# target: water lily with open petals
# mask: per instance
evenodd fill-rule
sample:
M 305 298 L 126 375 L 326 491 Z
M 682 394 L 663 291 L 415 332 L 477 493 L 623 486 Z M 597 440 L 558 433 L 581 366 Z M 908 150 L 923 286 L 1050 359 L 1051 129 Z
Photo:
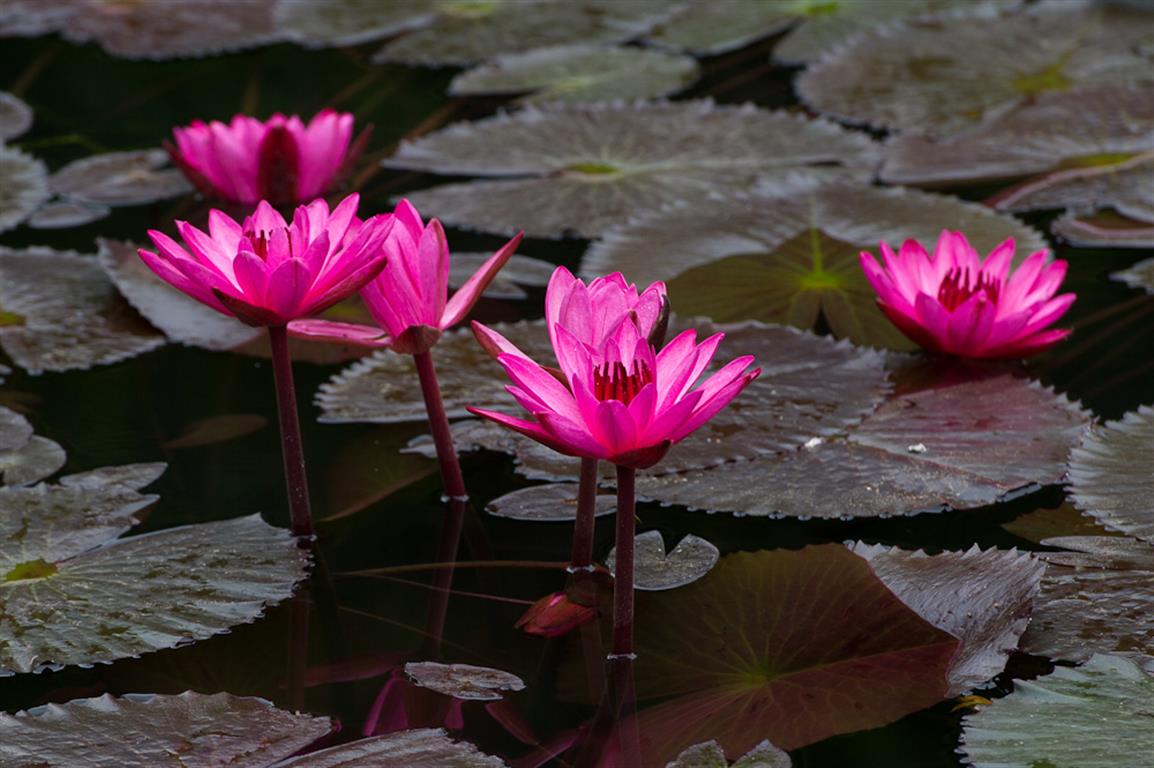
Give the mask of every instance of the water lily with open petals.
M 1024 357 L 1041 351 L 1069 336 L 1070 329 L 1049 329 L 1075 301 L 1075 293 L 1054 296 L 1065 276 L 1067 263 L 1061 260 L 1049 261 L 1046 250 L 1030 254 L 1016 270 L 1011 268 L 1015 247 L 1012 237 L 998 246 L 983 260 L 961 232 L 943 231 L 932 256 L 920 243 L 908 239 L 896 253 L 885 243 L 880 243 L 885 268 L 868 252 L 861 252 L 861 266 L 878 296 L 878 306 L 904 334 L 927 350 L 970 358 L 1001 358 Z

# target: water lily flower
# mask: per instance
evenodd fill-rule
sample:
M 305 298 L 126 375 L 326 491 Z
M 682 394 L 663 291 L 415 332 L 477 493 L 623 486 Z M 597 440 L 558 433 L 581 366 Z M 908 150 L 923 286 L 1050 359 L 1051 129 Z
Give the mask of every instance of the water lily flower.
M 251 205 L 263 199 L 277 205 L 299 204 L 324 195 L 355 162 L 368 138 L 368 128 L 353 142 L 353 115 L 324 108 L 306 124 L 296 115 L 275 114 L 266 121 L 238 114 L 228 123 L 196 121 L 173 130 L 175 142 L 164 145 L 174 162 L 204 195 L 235 203 Z
M 1064 260 L 1049 261 L 1046 250 L 1033 253 L 1015 269 L 1011 268 L 1015 247 L 1013 238 L 1005 240 L 983 260 L 961 232 L 943 231 L 931 256 L 920 243 L 908 239 L 896 253 L 884 242 L 880 244 L 885 266 L 880 266 L 872 254 L 862 251 L 860 258 L 865 275 L 877 293 L 879 309 L 908 337 L 929 351 L 973 358 L 1001 358 L 1024 357 L 1046 349 L 1070 335 L 1070 329 L 1049 329 L 1068 309 L 1077 297 L 1072 292 L 1055 296 L 1068 268 Z
M 220 312 L 255 326 L 283 326 L 291 321 L 320 312 L 359 290 L 385 267 L 386 254 L 381 247 L 394 223 L 388 214 L 362 221 L 355 215 L 360 196 L 352 194 L 331 211 L 323 198 L 297 208 L 290 224 L 269 204 L 263 200 L 241 225 L 220 210 L 210 211 L 208 234 L 184 221 L 175 222 L 187 249 L 162 232 L 151 229 L 148 233 L 158 251 L 139 250 L 140 257 L 157 275 L 181 291 Z
M 550 638 L 563 636 L 580 626 L 594 620 L 599 616 L 596 607 L 580 604 L 570 599 L 566 592 L 555 592 L 536 601 L 514 625 L 528 634 Z
M 731 361 L 695 387 L 699 377 L 712 360 L 724 335 L 719 333 L 698 344 L 695 331 L 685 330 L 658 353 L 634 322 L 620 323 L 599 349 L 591 347 L 562 325 L 555 326 L 557 337 L 556 352 L 565 384 L 542 366 L 517 353 L 503 353 L 497 357 L 514 384 L 506 389 L 533 417 L 532 421 L 473 407 L 469 411 L 515 430 L 564 454 L 604 460 L 635 469 L 652 466 L 663 457 L 671 445 L 687 437 L 732 400 L 761 370 L 751 368 L 755 358 L 747 355 Z

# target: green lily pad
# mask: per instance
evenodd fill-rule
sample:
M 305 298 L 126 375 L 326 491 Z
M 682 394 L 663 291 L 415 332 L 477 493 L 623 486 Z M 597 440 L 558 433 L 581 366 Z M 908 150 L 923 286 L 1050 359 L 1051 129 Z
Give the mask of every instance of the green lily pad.
M 887 25 L 855 38 L 804 72 L 796 82 L 799 97 L 816 111 L 876 127 L 932 135 L 948 135 L 979 127 L 1017 111 L 1028 112 L 1035 98 L 1053 91 L 1092 91 L 1122 83 L 1154 83 L 1149 44 L 1154 39 L 1149 12 L 1087 3 L 1046 3 L 1003 14 L 976 15 L 963 21 L 909 22 Z
M 1016 238 L 1018 259 L 1047 246 L 1040 234 L 1009 216 L 998 215 L 983 206 L 940 195 L 902 189 L 887 189 L 849 184 L 822 184 L 778 194 L 714 200 L 695 205 L 692 217 L 675 210 L 650 215 L 608 232 L 588 249 L 581 272 L 588 276 L 620 270 L 638 283 L 666 280 L 671 302 L 680 314 L 706 316 L 720 322 L 754 319 L 813 329 L 822 320 L 835 334 L 862 344 L 909 349 L 911 344 L 876 307 L 876 294 L 861 269 L 859 255 L 862 250 L 877 252 L 878 242 L 913 238 L 932 245 L 943 228 L 964 230 L 977 249 L 986 252 L 1008 237 Z
M 456 76 L 450 84 L 449 93 L 454 96 L 493 94 L 526 95 L 519 103 L 584 102 L 613 99 L 638 99 L 665 96 L 687 88 L 700 74 L 694 58 L 631 47 L 608 47 L 580 44 L 537 49 L 522 53 L 498 57 L 487 63 Z
M 1076 247 L 1092 248 L 1097 247 L 1115 247 L 1149 249 L 1154 247 L 1154 223 L 1136 220 L 1107 211 L 1103 211 L 1090 215 L 1080 215 L 1068 212 L 1051 222 L 1051 232 L 1059 238 Z
M 991 504 L 1063 479 L 1067 452 L 1080 441 L 1088 420 L 1086 414 L 1068 400 L 1033 382 L 1006 375 L 978 379 L 955 378 L 947 367 L 934 372 L 928 388 L 896 394 L 860 423 L 834 438 L 815 438 L 800 450 L 668 476 L 639 476 L 638 493 L 653 500 L 713 511 L 729 511 L 746 515 L 845 519 L 971 508 Z
M 660 531 L 652 530 L 635 536 L 635 561 L 634 588 L 643 591 L 662 591 L 682 587 L 704 577 L 718 562 L 720 555 L 718 548 L 706 540 L 691 534 L 687 535 L 670 551 L 666 553 L 664 540 Z M 606 555 L 605 564 L 608 569 L 615 573 L 616 546 Z
M 987 181 L 1075 169 L 1088 170 L 1115 166 L 1148 151 L 1154 139 L 1154 89 L 1150 85 L 1122 84 L 1088 91 L 1056 91 L 1039 94 L 1028 109 L 1011 113 L 999 120 L 960 135 L 936 138 L 915 134 L 897 134 L 886 143 L 882 179 L 893 184 L 940 184 Z
M 940 701 L 946 695 L 948 670 L 959 641 L 920 618 L 878 579 L 865 561 L 839 545 L 821 545 L 794 551 L 781 550 L 731 554 L 723 558 L 708 576 L 676 591 L 637 594 L 636 688 L 639 702 L 663 701 L 640 711 L 637 718 L 645 766 L 663 766 L 688 746 L 712 739 L 729 755 L 743 755 L 764 739 L 790 750 L 839 734 L 880 726 Z M 582 691 L 582 679 L 562 677 L 562 691 Z
M 65 200 L 93 205 L 122 206 L 141 205 L 189 193 L 193 188 L 178 169 L 168 167 L 168 155 L 164 150 L 153 149 L 125 152 L 115 152 L 96 155 L 72 162 L 54 172 L 49 181 L 51 191 Z
M 19 150 L 0 144 L 0 177 L 5 181 L 0 187 L 0 232 L 14 228 L 40 207 L 49 198 L 47 169 L 41 161 Z
M 1154 294 L 1154 258 L 1141 261 L 1124 270 L 1111 274 L 1111 278 L 1125 283 L 1133 288 L 1144 290 L 1147 294 Z
M 0 310 L 21 318 L 20 323 L 0 324 L 0 345 L 16 364 L 33 374 L 51 371 L 81 370 L 130 358 L 163 345 L 166 340 L 123 300 L 94 258 L 71 252 L 40 248 L 17 250 L 0 247 Z
M 56 472 L 64 465 L 66 458 L 63 448 L 52 440 L 33 434 L 31 426 L 23 416 L 7 408 L 0 406 L 0 485 L 27 485 L 38 481 Z
M 409 662 L 404 665 L 404 673 L 417 685 L 464 701 L 496 701 L 504 698 L 503 692 L 514 692 L 524 690 L 526 684 L 517 676 L 501 670 L 466 664 L 446 664 L 435 662 Z
M 413 204 L 448 223 L 471 229 L 496 232 L 524 231 L 530 236 L 555 237 L 568 233 L 591 238 L 636 216 L 676 203 L 697 203 L 716 193 L 748 188 L 758 181 L 785 185 L 813 177 L 871 178 L 878 158 L 877 146 L 865 135 L 850 132 L 831 123 L 780 111 L 771 112 L 748 106 L 718 106 L 707 100 L 670 103 L 613 103 L 535 107 L 470 123 L 459 123 L 416 140 L 403 142 L 394 156 L 381 162 L 387 167 L 446 174 L 490 176 L 500 180 L 457 183 L 407 194 Z
M 0 91 L 0 145 L 25 133 L 31 128 L 33 120 L 33 113 L 30 107 L 22 100 L 16 96 L 5 91 Z
M 1154 408 L 1143 406 L 1136 411 L 1126 414 L 1122 420 L 1108 423 L 1087 435 L 1080 446 L 1071 451 L 1069 467 L 1069 482 L 1073 502 L 1077 507 L 1098 520 L 1105 526 L 1154 544 L 1154 475 L 1150 470 L 1150 459 L 1154 454 Z
M 724 752 L 715 740 L 696 745 L 685 750 L 666 766 L 666 768 L 791 768 L 792 764 L 788 754 L 769 743 L 764 741 L 748 753 L 731 764 L 726 758 Z
M 154 480 L 156 471 L 147 465 L 64 478 L 59 485 L 40 485 L 27 488 L 0 487 L 0 582 L 0 673 L 34 672 L 66 666 L 105 663 L 209 637 L 258 618 L 267 606 L 291 596 L 295 583 L 304 578 L 308 556 L 287 532 L 266 525 L 258 516 L 187 526 L 119 539 L 115 538 L 136 523 L 133 513 L 156 500 L 137 492 L 137 488 Z
M 1107 655 L 1096 655 L 1079 668 L 1057 667 L 1050 675 L 1032 681 L 1016 680 L 1012 694 L 992 702 L 964 719 L 961 751 L 975 768 L 1115 768 L 1122 765 L 1135 765 L 1154 752 L 1154 732 L 1149 723 L 1154 710 L 1154 678 L 1126 659 Z
M 576 516 L 578 499 L 578 485 L 574 483 L 551 483 L 519 489 L 488 502 L 485 510 L 492 515 L 523 521 L 546 522 L 573 522 Z M 597 494 L 594 515 L 598 517 L 616 513 L 616 496 L 611 494 Z

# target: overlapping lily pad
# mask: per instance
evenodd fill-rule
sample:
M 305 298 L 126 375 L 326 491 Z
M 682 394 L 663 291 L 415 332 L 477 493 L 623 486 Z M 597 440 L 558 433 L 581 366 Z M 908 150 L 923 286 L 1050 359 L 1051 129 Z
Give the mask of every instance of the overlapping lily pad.
M 678 202 L 698 202 L 715 193 L 748 188 L 758 181 L 782 185 L 813 177 L 871 178 L 878 156 L 877 146 L 866 136 L 850 132 L 831 123 L 784 112 L 770 112 L 749 106 L 718 106 L 708 101 L 669 103 L 615 103 L 535 107 L 475 122 L 457 124 L 412 142 L 404 142 L 394 156 L 383 161 L 384 166 L 444 174 L 498 177 L 494 180 L 452 184 L 408 194 L 416 206 L 455 225 L 484 231 L 513 232 L 524 229 L 530 236 L 556 237 L 568 233 L 591 238 L 634 217 Z
M 33 113 L 30 107 L 20 98 L 5 91 L 0 91 L 0 144 L 22 135 L 31 127 L 33 120 Z
M 787 753 L 765 741 L 731 764 L 726 758 L 725 753 L 714 740 L 686 749 L 665 768 L 791 768 L 792 762 Z
M 1107 768 L 1141 762 L 1144 756 L 1154 753 L 1154 730 L 1149 727 L 1154 705 L 1154 678 L 1126 659 L 1108 655 L 1096 655 L 1080 668 L 1057 667 L 1050 675 L 1032 681 L 1016 680 L 1012 694 L 996 700 L 964 719 L 961 751 L 975 768 Z
M 6 0 L 0 7 L 0 37 L 33 37 L 53 32 L 62 27 L 67 17 L 74 9 L 73 0 L 59 0 L 59 2 L 47 3 L 37 0 Z
M 1086 414 L 1071 402 L 1036 383 L 1006 375 L 978 379 L 959 377 L 947 367 L 930 372 L 926 388 L 895 395 L 857 426 L 832 439 L 817 438 L 798 451 L 668 476 L 638 478 L 638 493 L 664 503 L 752 515 L 846 519 L 978 507 L 1064 479 L 1066 453 L 1079 442 L 1088 421 Z
M 1112 274 L 1111 278 L 1125 283 L 1133 288 L 1144 290 L 1147 294 L 1154 294 L 1154 258 L 1141 261 L 1124 270 Z
M 444 730 L 427 728 L 407 730 L 382 736 L 363 739 L 276 763 L 269 768 L 506 768 L 506 764 L 499 758 L 481 753 L 473 744 L 452 739 Z
M 1092 215 L 1081 215 L 1074 213 L 1067 213 L 1051 222 L 1051 231 L 1059 238 L 1076 247 L 1119 247 L 1149 249 L 1154 247 L 1154 223 L 1135 220 L 1106 210 Z
M 1154 408 L 1143 406 L 1136 411 L 1126 414 L 1122 420 L 1109 423 L 1087 435 L 1080 446 L 1071 452 L 1069 468 L 1069 480 L 1073 502 L 1078 507 L 1108 527 L 1154 544 L 1154 476 L 1149 463 L 1154 454 Z
M 503 692 L 514 692 L 524 690 L 525 684 L 519 677 L 511 673 L 496 669 L 466 664 L 446 664 L 435 662 L 408 662 L 404 668 L 405 674 L 417 685 L 457 699 L 469 701 L 496 701 L 504 698 Z
M 638 283 L 667 280 L 672 305 L 681 313 L 703 315 L 721 322 L 753 319 L 813 328 L 822 320 L 837 335 L 866 345 L 908 348 L 910 344 L 876 306 L 876 295 L 863 274 L 858 256 L 863 249 L 876 253 L 879 240 L 894 244 L 911 237 L 931 247 L 943 228 L 963 230 L 978 249 L 986 252 L 1010 236 L 1016 239 L 1019 258 L 1047 246 L 1038 232 L 1008 216 L 998 215 L 983 206 L 925 192 L 836 183 L 813 185 L 784 194 L 763 194 L 698 203 L 691 213 L 675 209 L 643 217 L 609 232 L 589 248 L 581 268 L 588 277 L 620 270 Z
M 92 205 L 124 206 L 145 204 L 191 192 L 192 188 L 179 170 L 168 167 L 168 155 L 162 150 L 155 149 L 101 154 L 69 163 L 55 172 L 50 179 L 50 189 L 57 195 L 67 200 Z
M 55 200 L 47 203 L 41 207 L 28 218 L 27 223 L 30 227 L 40 229 L 61 229 L 82 226 L 102 219 L 110 215 L 112 209 L 103 205 L 96 205 L 74 202 L 66 200 Z
M 951 664 L 949 696 L 957 695 L 987 682 L 1003 670 L 1009 652 L 1017 648 L 1018 642 L 1028 623 L 1034 598 L 1046 565 L 1029 554 L 995 549 L 980 550 L 976 545 L 966 552 L 945 552 L 933 555 L 859 542 L 851 546 L 851 550 L 868 561 L 875 574 L 901 599 L 927 621 L 959 638 L 961 645 Z
M 801 100 L 821 112 L 877 127 L 933 135 L 948 135 L 977 127 L 1019 110 L 1027 111 L 1035 97 L 1050 91 L 1090 91 L 1117 83 L 1154 83 L 1151 66 L 1152 16 L 1144 10 L 1087 3 L 1046 3 L 1014 13 L 934 22 L 907 22 L 885 26 L 856 38 L 806 71 L 796 81 Z
M 0 485 L 27 485 L 38 481 L 54 473 L 64 465 L 66 458 L 63 448 L 52 440 L 33 434 L 31 426 L 22 415 L 0 405 Z
M 691 534 L 685 536 L 670 552 L 666 553 L 664 540 L 660 531 L 653 530 L 635 536 L 635 561 L 634 588 L 644 591 L 662 591 L 685 586 L 705 576 L 718 562 L 720 553 L 716 546 L 702 538 Z M 615 546 L 607 556 L 605 562 L 607 568 L 615 573 L 616 551 Z
M 490 62 L 458 75 L 450 84 L 449 93 L 455 96 L 482 95 L 525 95 L 520 103 L 583 102 L 613 99 L 637 99 L 664 96 L 682 90 L 698 78 L 699 69 L 694 58 L 632 47 L 609 47 L 582 44 L 536 49 L 524 53 L 498 57 Z
M 491 501 L 486 507 L 488 514 L 523 521 L 546 522 L 572 522 L 576 517 L 578 497 L 578 485 L 574 483 L 551 483 L 519 489 Z M 594 516 L 604 516 L 615 513 L 616 496 L 609 494 L 597 494 Z
M 15 250 L 0 247 L 0 307 L 7 319 L 0 326 L 0 345 L 16 364 L 33 374 L 80 369 L 121 361 L 164 345 L 165 338 L 145 321 L 121 297 L 94 258 L 70 252 L 41 248 Z
M 19 150 L 0 145 L 0 177 L 5 181 L 0 187 L 0 232 L 11 229 L 19 224 L 35 211 L 49 197 L 47 169 L 41 161 Z
M 484 297 L 496 299 L 523 299 L 528 296 L 521 286 L 538 287 L 546 286 L 556 266 L 552 263 L 518 254 L 514 254 L 484 291 Z M 465 283 L 482 265 L 493 254 L 485 253 L 453 253 L 451 261 L 449 279 L 450 287 L 456 289 Z
M 209 637 L 258 618 L 268 605 L 287 598 L 305 574 L 307 556 L 286 531 L 268 526 L 256 516 L 188 526 L 117 539 L 135 523 L 134 513 L 157 499 L 137 491 L 154 480 L 164 465 L 136 465 L 63 478 L 59 484 L 0 490 L 0 637 L 0 673 L 32 672 L 72 665 L 105 663 Z
M 1149 150 L 1154 142 L 1154 87 L 1148 84 L 1118 84 L 1089 91 L 1056 91 L 1040 93 L 1027 109 L 1013 112 L 1001 119 L 957 136 L 935 138 L 914 133 L 897 135 L 888 142 L 881 177 L 890 183 L 937 184 L 984 181 L 1074 169 L 1090 171 L 1123 163 Z

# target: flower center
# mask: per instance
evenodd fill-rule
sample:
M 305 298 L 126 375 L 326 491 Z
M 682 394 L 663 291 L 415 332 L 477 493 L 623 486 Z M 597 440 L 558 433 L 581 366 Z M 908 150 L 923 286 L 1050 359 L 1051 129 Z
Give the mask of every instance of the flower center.
M 645 385 L 653 382 L 653 375 L 648 365 L 642 360 L 634 360 L 631 368 L 627 369 L 622 362 L 606 362 L 594 369 L 594 395 L 600 401 L 617 400 L 628 405 Z
M 249 232 L 246 235 L 252 244 L 254 252 L 263 260 L 267 262 L 269 241 L 268 233 L 262 229 L 259 233 Z
M 988 301 L 996 303 L 999 296 L 1001 285 L 999 280 L 979 270 L 972 281 L 969 268 L 955 268 L 950 270 L 940 284 L 937 298 L 946 310 L 951 312 L 967 300 L 978 293 L 982 293 Z

